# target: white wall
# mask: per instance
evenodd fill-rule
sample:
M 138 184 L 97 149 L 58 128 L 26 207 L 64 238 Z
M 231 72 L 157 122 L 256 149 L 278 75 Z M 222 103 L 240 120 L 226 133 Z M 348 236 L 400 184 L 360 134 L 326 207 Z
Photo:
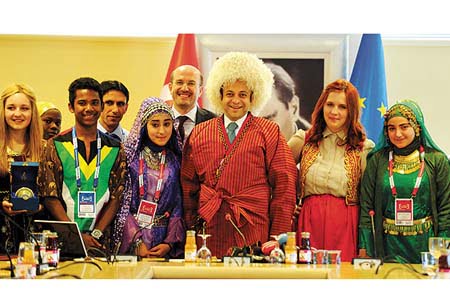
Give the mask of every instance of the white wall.
M 408 40 L 398 39 L 383 39 L 388 97 L 389 106 L 393 104 L 397 101 L 403 99 L 411 99 L 417 101 L 423 111 L 427 128 L 435 141 L 447 155 L 450 155 L 450 100 L 448 93 L 450 86 L 450 39 L 444 40 L 420 39 Z

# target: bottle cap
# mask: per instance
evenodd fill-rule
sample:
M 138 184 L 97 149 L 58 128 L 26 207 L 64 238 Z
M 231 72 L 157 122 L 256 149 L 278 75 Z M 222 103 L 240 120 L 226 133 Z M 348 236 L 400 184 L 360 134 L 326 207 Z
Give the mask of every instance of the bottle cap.
M 302 232 L 301 235 L 302 238 L 310 238 L 310 232 Z

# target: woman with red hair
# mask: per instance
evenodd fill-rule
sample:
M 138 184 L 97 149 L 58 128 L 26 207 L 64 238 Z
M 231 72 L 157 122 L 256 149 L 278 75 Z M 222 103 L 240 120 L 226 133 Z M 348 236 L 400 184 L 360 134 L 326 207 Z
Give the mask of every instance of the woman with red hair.
M 359 94 L 356 88 L 349 82 L 343 79 L 339 79 L 327 85 L 318 100 L 312 115 L 312 127 L 307 131 L 300 130 L 289 140 L 288 144 L 300 169 L 299 184 L 299 192 L 303 203 L 298 220 L 297 241 L 301 241 L 301 232 L 305 231 L 310 233 L 311 246 L 317 249 L 341 250 L 341 261 L 350 261 L 357 255 L 357 234 L 359 214 L 359 189 L 361 177 L 366 165 L 366 156 L 374 146 L 373 142 L 367 138 L 360 120 L 360 109 Z

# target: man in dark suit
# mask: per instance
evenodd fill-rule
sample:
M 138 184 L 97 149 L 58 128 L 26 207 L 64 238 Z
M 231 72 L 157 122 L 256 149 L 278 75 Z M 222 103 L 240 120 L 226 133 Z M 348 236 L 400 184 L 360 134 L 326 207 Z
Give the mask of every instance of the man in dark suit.
M 200 71 L 196 67 L 189 65 L 183 65 L 178 67 L 172 72 L 169 84 L 169 88 L 173 101 L 173 108 L 174 114 L 177 120 L 175 124 L 176 129 L 179 131 L 183 141 L 183 145 L 191 132 L 195 125 L 215 117 L 215 114 L 208 110 L 200 108 L 197 104 L 197 101 L 203 91 L 203 77 Z

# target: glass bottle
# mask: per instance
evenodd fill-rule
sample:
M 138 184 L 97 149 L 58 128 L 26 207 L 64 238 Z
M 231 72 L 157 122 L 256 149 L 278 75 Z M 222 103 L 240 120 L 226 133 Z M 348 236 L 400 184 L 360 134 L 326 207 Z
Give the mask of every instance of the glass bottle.
M 35 257 L 37 258 L 38 262 L 41 260 L 40 262 L 43 263 L 47 263 L 46 250 L 46 234 L 42 232 L 33 232 L 30 236 L 30 241 L 34 244 L 35 250 Z M 31 237 L 31 235 L 35 237 L 35 239 Z
M 275 239 L 275 245 L 274 249 L 270 252 L 269 259 L 270 263 L 275 264 L 280 264 L 284 262 L 285 262 L 285 255 L 283 251 L 280 247 L 280 235 L 271 235 L 271 237 Z
M 20 242 L 19 247 L 19 251 L 17 261 L 18 264 L 24 264 L 33 265 L 36 263 L 35 256 L 34 248 L 35 248 L 33 243 L 29 242 Z
M 50 267 L 57 267 L 58 261 L 59 261 L 58 248 L 58 236 L 56 232 L 47 232 L 46 235 L 46 250 L 47 262 Z
M 298 256 L 298 260 L 300 264 L 310 264 L 312 260 L 312 253 L 310 243 L 310 233 L 308 232 L 301 232 L 301 243 Z
M 186 233 L 185 253 L 185 262 L 195 262 L 196 260 L 197 249 L 196 242 L 196 232 L 193 230 L 187 230 Z
M 296 233 L 294 232 L 287 232 L 287 241 L 285 247 L 285 263 L 288 264 L 296 264 L 298 259 L 298 256 L 296 242 Z

